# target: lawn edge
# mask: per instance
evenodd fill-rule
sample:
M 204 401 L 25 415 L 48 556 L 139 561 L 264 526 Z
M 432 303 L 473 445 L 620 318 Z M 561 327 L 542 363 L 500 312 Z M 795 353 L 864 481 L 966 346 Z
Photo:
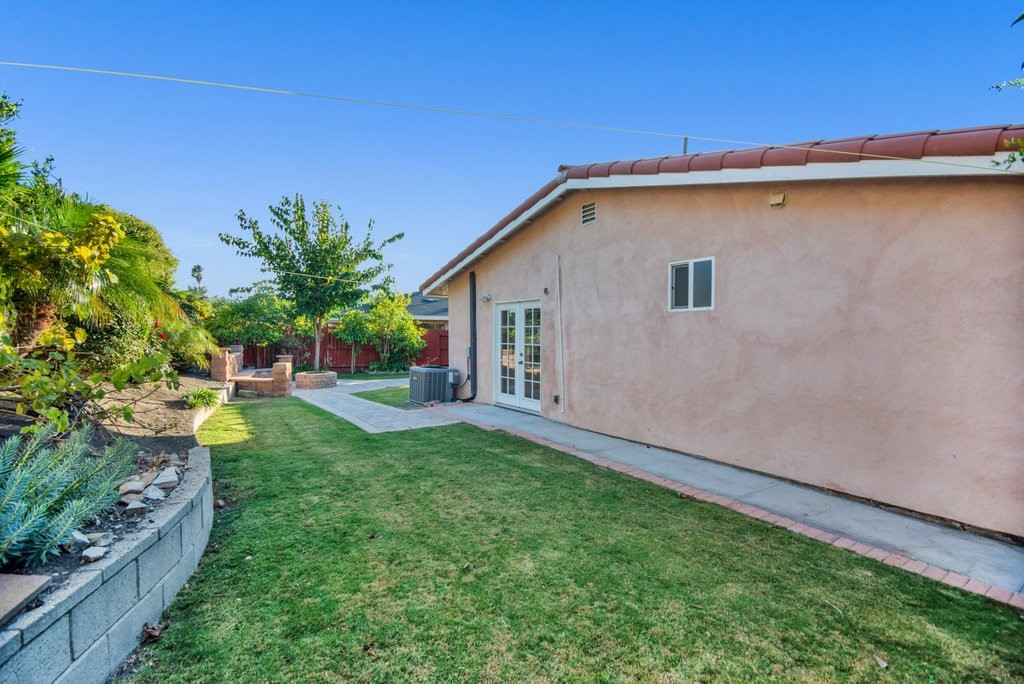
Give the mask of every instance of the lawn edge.
M 698 500 L 731 509 L 740 514 L 841 549 L 967 592 L 982 596 L 1024 612 L 1024 593 L 1001 587 L 933 565 L 896 554 L 881 548 L 859 542 L 764 510 L 739 501 L 619 463 L 512 427 L 493 425 L 454 414 L 441 407 L 430 407 L 429 410 L 445 417 L 465 423 L 486 431 L 499 430 L 591 463 L 596 466 L 624 474 L 675 492 L 682 497 Z

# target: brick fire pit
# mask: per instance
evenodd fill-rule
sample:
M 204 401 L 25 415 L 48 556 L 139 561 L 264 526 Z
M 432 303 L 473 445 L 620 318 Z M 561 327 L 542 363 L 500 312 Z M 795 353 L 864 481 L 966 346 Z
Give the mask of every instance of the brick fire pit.
M 337 383 L 337 376 L 335 372 L 327 371 L 321 371 L 319 372 L 299 372 L 295 376 L 296 387 L 302 389 L 317 389 L 335 387 Z

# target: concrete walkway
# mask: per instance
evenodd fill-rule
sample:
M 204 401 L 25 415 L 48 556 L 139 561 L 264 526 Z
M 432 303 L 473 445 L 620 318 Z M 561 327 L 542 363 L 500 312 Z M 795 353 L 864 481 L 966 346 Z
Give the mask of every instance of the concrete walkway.
M 430 411 L 419 409 L 405 410 L 351 396 L 352 392 L 359 392 L 398 386 L 408 385 L 408 379 L 391 379 L 389 380 L 340 380 L 335 388 L 319 389 L 299 389 L 293 385 L 292 391 L 294 396 L 345 419 L 367 432 L 376 433 L 408 430 L 452 424 L 459 420 L 443 416 Z
M 501 429 L 605 466 L 660 484 L 692 497 L 711 501 L 840 547 L 1024 609 L 1024 547 L 954 529 L 745 470 L 576 428 L 531 414 L 480 404 L 438 406 L 430 411 L 438 416 L 462 420 L 486 429 Z

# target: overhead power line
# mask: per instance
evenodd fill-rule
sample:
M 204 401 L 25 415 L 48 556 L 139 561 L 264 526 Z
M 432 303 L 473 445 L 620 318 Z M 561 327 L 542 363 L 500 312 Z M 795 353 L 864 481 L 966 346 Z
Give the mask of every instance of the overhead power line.
M 823 149 L 797 145 L 777 144 L 676 133 L 553 120 L 422 105 L 305 92 L 159 75 L 68 66 L 0 61 L 0 66 L 4 66 L 84 73 L 169 82 L 316 99 L 347 103 L 497 120 L 609 132 L 673 138 L 683 143 L 688 140 L 754 147 L 801 150 L 812 150 L 819 153 L 865 157 L 882 160 L 909 161 L 980 170 L 1001 172 L 1016 175 L 1024 175 L 1022 172 L 996 165 L 983 167 L 965 163 L 838 150 Z

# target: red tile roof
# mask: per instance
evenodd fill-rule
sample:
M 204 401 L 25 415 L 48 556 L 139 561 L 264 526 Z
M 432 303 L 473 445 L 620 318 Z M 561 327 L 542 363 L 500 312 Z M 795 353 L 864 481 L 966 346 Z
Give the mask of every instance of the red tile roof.
M 926 157 L 949 156 L 990 156 L 1007 150 L 1010 141 L 1024 138 L 1024 124 L 989 126 L 941 131 L 937 130 L 814 141 L 784 145 L 701 153 L 646 159 L 559 166 L 559 176 L 544 185 L 489 230 L 475 240 L 430 277 L 420 288 L 424 290 L 555 189 L 569 180 L 626 175 L 650 175 L 664 173 L 682 173 L 728 169 L 752 169 L 774 166 L 801 166 L 812 163 L 845 163 L 866 160 L 914 160 Z

